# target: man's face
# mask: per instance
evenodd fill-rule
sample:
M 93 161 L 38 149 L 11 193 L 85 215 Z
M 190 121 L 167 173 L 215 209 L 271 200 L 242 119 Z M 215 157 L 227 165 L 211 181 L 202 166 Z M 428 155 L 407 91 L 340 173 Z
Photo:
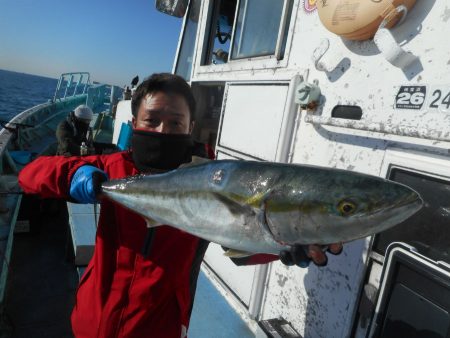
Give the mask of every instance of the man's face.
M 190 116 L 189 107 L 183 96 L 175 94 L 168 94 L 161 92 L 155 92 L 146 95 L 141 101 L 136 119 L 133 115 L 132 124 L 134 129 L 138 129 L 167 134 L 190 134 L 192 131 L 194 123 L 190 121 Z

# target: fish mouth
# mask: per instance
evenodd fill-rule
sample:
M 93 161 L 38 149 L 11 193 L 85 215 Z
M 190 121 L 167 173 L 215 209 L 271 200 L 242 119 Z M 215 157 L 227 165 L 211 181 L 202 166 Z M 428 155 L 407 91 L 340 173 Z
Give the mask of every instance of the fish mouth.
M 424 203 L 423 200 L 419 194 L 413 190 L 413 191 L 395 204 L 394 204 L 386 210 L 396 210 L 400 209 L 405 210 L 410 210 L 411 212 L 410 216 L 418 211 L 422 208 Z
M 364 237 L 368 235 L 381 232 L 397 225 L 407 220 L 421 209 L 423 205 L 423 201 L 419 194 L 412 192 L 411 193 L 386 208 L 381 208 L 370 213 L 358 216 L 354 220 L 358 219 L 358 223 L 367 225 L 367 233 L 359 237 Z
M 423 206 L 424 202 L 422 198 L 417 192 L 414 191 L 398 205 L 402 206 L 406 206 L 408 205 L 415 206 L 417 209 L 417 211 L 421 209 Z
M 400 199 L 391 203 L 387 206 L 382 206 L 372 211 L 365 214 L 365 216 L 375 216 L 379 214 L 387 213 L 392 212 L 403 210 L 404 211 L 408 210 L 409 217 L 418 211 L 423 207 L 424 203 L 422 198 L 419 193 L 409 187 L 405 186 L 410 192 Z

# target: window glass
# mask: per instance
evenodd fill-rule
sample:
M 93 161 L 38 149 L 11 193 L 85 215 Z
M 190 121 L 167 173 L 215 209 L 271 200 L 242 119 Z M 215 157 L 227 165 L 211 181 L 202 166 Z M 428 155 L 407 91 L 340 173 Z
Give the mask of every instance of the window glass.
M 208 52 L 205 59 L 204 64 L 223 64 L 228 62 L 231 39 L 237 0 L 215 0 L 214 2 L 212 19 L 210 23 L 210 30 Z
M 232 59 L 236 59 L 259 56 L 273 55 L 275 52 L 283 7 L 284 0 L 241 0 L 240 2 L 235 34 L 233 42 Z
M 201 0 L 191 0 L 191 2 L 188 14 L 188 18 L 186 22 L 185 29 L 181 45 L 176 68 L 175 73 L 183 77 L 186 81 L 190 81 L 191 75 L 192 67 L 196 36 L 197 32 L 199 16 L 200 10 Z
M 422 209 L 410 218 L 398 225 L 375 236 L 374 251 L 384 255 L 389 244 L 395 241 L 401 241 L 416 247 L 422 253 L 434 259 L 450 262 L 450 181 L 441 180 L 436 178 L 399 169 L 393 169 L 390 174 L 390 179 L 407 185 L 417 191 L 421 196 L 424 201 L 424 205 Z

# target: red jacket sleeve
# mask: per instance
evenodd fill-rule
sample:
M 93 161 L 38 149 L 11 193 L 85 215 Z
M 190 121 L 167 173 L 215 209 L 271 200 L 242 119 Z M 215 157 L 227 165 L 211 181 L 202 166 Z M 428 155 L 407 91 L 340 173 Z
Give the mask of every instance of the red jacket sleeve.
M 26 166 L 20 171 L 18 179 L 21 187 L 25 193 L 33 194 L 37 194 L 44 198 L 69 198 L 69 192 L 71 179 L 76 170 L 83 165 L 92 165 L 104 170 L 104 167 L 100 156 L 73 157 L 55 156 L 41 156 Z

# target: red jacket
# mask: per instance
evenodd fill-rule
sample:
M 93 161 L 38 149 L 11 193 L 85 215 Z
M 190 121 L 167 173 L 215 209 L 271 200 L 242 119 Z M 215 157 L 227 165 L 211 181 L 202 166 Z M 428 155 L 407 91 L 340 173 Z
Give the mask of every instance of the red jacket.
M 179 338 L 188 327 L 199 270 L 208 242 L 187 233 L 168 226 L 162 226 L 155 229 L 149 250 L 143 253 L 147 232 L 146 223 L 142 217 L 108 200 L 102 200 L 94 254 L 80 282 L 76 297 L 76 302 L 72 315 L 72 327 L 76 338 L 111 337 L 126 337 Z M 79 157 L 40 157 L 24 168 L 19 174 L 19 182 L 25 193 L 36 193 L 45 198 L 69 198 L 70 181 L 74 173 L 80 166 L 88 164 L 93 165 L 105 171 L 111 180 L 137 174 L 130 152 L 122 152 L 110 155 Z M 273 255 L 257 255 L 255 259 L 250 259 L 246 264 L 263 263 L 274 260 Z

